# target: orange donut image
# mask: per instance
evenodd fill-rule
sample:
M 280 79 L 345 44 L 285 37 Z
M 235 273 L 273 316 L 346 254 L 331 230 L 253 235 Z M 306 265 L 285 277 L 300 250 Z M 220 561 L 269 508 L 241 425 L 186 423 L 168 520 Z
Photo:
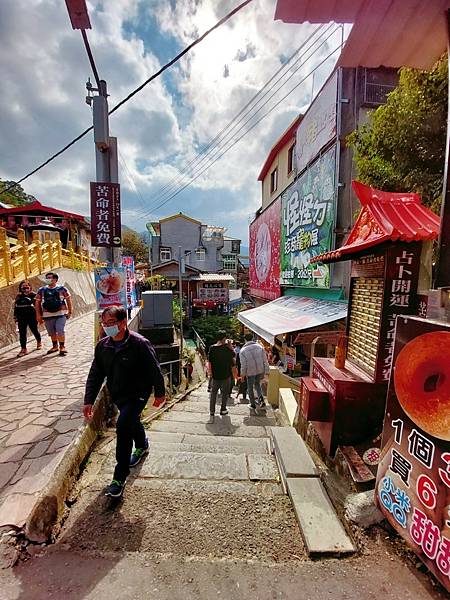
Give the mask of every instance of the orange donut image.
M 450 332 L 438 331 L 419 336 L 412 340 L 403 347 L 399 354 L 395 364 L 394 375 L 394 386 L 400 404 L 410 419 L 426 432 L 442 440 L 450 440 Z

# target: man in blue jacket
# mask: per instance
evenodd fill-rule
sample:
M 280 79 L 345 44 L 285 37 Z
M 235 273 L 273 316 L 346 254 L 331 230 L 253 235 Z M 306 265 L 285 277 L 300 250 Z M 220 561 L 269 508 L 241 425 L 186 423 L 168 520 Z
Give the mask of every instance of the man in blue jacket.
M 116 428 L 117 437 L 116 452 L 116 464 L 113 479 L 106 491 L 106 495 L 117 498 L 121 496 L 131 467 L 136 466 L 148 451 L 149 444 L 140 416 L 154 388 L 156 404 L 162 404 L 165 400 L 165 392 L 164 379 L 154 350 L 148 339 L 127 329 L 127 310 L 122 307 L 109 307 L 102 312 L 102 324 L 106 337 L 100 340 L 95 349 L 94 359 L 87 378 L 83 414 L 88 421 L 92 418 L 92 407 L 105 379 L 113 402 L 117 405 L 119 412 Z M 133 442 L 136 448 L 132 454 Z

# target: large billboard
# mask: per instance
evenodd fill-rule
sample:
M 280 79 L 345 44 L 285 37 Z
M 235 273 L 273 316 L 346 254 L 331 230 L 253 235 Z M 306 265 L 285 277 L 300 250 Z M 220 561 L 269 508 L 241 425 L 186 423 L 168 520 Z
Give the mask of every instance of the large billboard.
M 279 198 L 273 203 L 250 224 L 250 266 L 249 270 L 250 290 L 251 295 L 268 300 L 274 300 L 280 296 L 280 237 L 281 199 Z
M 303 118 L 297 130 L 295 151 L 297 172 L 300 173 L 320 151 L 326 144 L 336 136 L 338 74 L 336 71 L 326 83 L 315 99 Z
M 421 559 L 447 590 L 450 591 L 450 374 L 449 370 L 450 338 L 450 324 L 413 317 L 398 316 L 396 320 L 395 342 L 384 423 L 380 464 L 377 472 L 376 495 L 377 503 L 387 520 Z
M 281 285 L 301 287 L 317 287 L 326 288 L 330 286 L 329 265 L 310 265 L 310 259 L 317 255 L 331 250 L 334 218 L 335 190 L 335 171 L 336 147 L 334 146 L 314 162 L 282 195 L 281 252 L 281 266 L 280 281 Z

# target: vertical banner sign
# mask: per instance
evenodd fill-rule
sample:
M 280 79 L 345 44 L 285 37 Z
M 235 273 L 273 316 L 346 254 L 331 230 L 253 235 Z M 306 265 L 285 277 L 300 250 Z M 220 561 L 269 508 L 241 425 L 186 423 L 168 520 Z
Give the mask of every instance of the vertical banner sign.
M 282 195 L 281 254 L 281 266 L 280 281 L 281 285 L 289 285 L 297 287 L 315 287 L 326 288 L 330 286 L 329 265 L 310 265 L 310 259 L 315 256 L 331 250 L 334 218 L 335 184 L 335 163 L 336 147 L 333 147 L 308 168 Z
M 281 197 L 272 204 L 250 224 L 250 264 L 249 269 L 250 291 L 251 295 L 269 300 L 273 300 L 280 297 L 280 239 Z
M 98 267 L 94 269 L 97 309 L 102 310 L 110 306 L 120 306 L 127 307 L 126 290 L 126 273 L 124 267 Z
M 409 316 L 398 316 L 396 326 L 393 365 L 389 384 L 382 442 L 381 459 L 378 469 L 376 487 L 377 504 L 389 522 L 405 540 L 447 590 L 450 591 L 450 357 L 450 325 Z
M 417 290 L 420 266 L 420 243 L 396 243 L 388 250 L 387 257 L 384 304 L 382 313 L 383 317 L 380 329 L 380 346 L 376 377 L 383 380 L 388 381 L 390 375 L 394 345 L 395 326 L 397 315 L 417 314 L 418 310 Z
M 135 272 L 134 258 L 130 256 L 122 256 L 122 265 L 125 269 L 126 275 L 126 288 L 127 306 L 133 307 L 137 305 Z
M 98 182 L 90 182 L 91 200 L 91 245 L 95 247 L 121 247 L 121 242 L 120 200 L 120 185 L 116 183 Z
M 325 84 L 309 108 L 298 127 L 296 135 L 296 143 L 295 147 L 297 172 L 301 173 L 303 170 L 328 142 L 336 136 L 337 126 L 337 98 L 338 76 L 336 71 Z

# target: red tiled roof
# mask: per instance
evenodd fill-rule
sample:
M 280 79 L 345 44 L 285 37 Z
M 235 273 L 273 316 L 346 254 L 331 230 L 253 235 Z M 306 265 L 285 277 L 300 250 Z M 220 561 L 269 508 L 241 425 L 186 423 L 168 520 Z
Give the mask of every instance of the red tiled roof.
M 299 115 L 292 123 L 286 131 L 282 135 L 272 148 L 269 153 L 258 177 L 258 181 L 262 181 L 266 175 L 277 154 L 289 141 L 295 137 L 296 131 L 304 115 Z
M 31 213 L 36 212 L 59 216 L 84 221 L 86 220 L 84 216 L 75 213 L 71 213 L 50 207 L 42 205 L 39 201 L 35 201 L 35 202 L 21 206 L 0 209 L 0 215 L 17 214 Z
M 310 262 L 331 262 L 351 257 L 346 255 L 356 254 L 387 241 L 402 241 L 407 242 L 433 240 L 439 236 L 440 220 L 438 216 L 421 204 L 420 195 L 415 193 L 401 193 L 385 192 L 372 188 L 354 180 L 351 185 L 362 205 L 362 209 L 345 244 L 336 250 L 319 255 L 313 258 Z

